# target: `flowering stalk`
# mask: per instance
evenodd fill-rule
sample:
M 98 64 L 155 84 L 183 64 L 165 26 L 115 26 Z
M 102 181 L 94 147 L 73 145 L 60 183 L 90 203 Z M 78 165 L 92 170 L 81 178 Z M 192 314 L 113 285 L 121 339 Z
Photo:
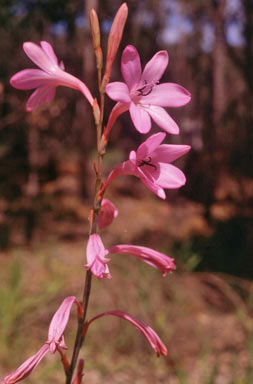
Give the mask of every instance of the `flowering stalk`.
M 97 135 L 97 162 L 95 165 L 95 169 L 96 179 L 93 206 L 90 216 L 90 223 L 89 236 L 97 233 L 98 217 L 102 199 L 100 192 L 102 186 L 101 171 L 104 151 L 101 151 L 102 125 L 103 124 L 105 95 L 105 87 L 101 83 L 102 59 L 102 53 L 100 45 L 100 33 L 97 15 L 93 8 L 90 13 L 90 19 L 94 50 L 97 62 L 98 76 L 98 82 L 100 97 L 100 105 L 98 106 L 96 99 L 94 99 L 93 106 L 93 112 L 95 120 Z M 85 338 L 87 327 L 85 322 L 91 289 L 92 275 L 91 270 L 87 270 L 86 275 L 83 294 L 83 311 L 82 315 L 78 320 L 78 327 L 71 362 L 66 375 L 66 384 L 71 384 L 72 378 L 78 358 L 80 350 Z M 121 39 L 127 15 L 127 5 L 124 3 L 120 8 L 114 20 L 109 37 L 106 68 L 104 77 L 108 83 L 110 76 L 111 67 L 117 52 Z

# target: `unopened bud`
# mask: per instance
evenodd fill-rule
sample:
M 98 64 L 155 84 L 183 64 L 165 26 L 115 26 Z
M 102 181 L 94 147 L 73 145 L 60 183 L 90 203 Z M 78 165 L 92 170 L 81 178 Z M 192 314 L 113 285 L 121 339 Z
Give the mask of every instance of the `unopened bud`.
M 123 3 L 119 9 L 113 21 L 108 40 L 107 52 L 106 65 L 105 72 L 102 84 L 102 90 L 104 91 L 106 86 L 108 83 L 110 79 L 112 65 L 116 56 L 120 42 L 121 42 L 123 32 L 127 17 L 128 13 L 128 8 L 126 3 Z
M 93 9 L 91 9 L 90 14 L 90 21 L 92 37 L 93 46 L 96 58 L 97 66 L 97 68 L 102 69 L 103 63 L 103 56 L 100 41 L 100 30 L 99 23 L 96 11 Z

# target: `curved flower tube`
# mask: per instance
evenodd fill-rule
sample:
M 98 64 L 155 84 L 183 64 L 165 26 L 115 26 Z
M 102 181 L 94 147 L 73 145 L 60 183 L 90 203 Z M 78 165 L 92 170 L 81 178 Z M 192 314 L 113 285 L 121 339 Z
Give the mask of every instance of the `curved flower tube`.
M 95 320 L 104 316 L 110 315 L 119 317 L 129 322 L 143 334 L 149 343 L 150 345 L 157 354 L 157 357 L 161 357 L 159 356 L 162 355 L 166 356 L 167 354 L 167 350 L 165 346 L 159 337 L 153 329 L 144 323 L 138 320 L 126 312 L 116 310 L 114 311 L 110 311 L 104 312 L 96 316 L 89 321 L 88 324 L 89 325 Z
M 49 350 L 52 355 L 57 351 L 55 350 L 67 349 L 66 345 L 65 345 L 63 333 L 68 322 L 70 311 L 73 303 L 79 304 L 75 296 L 70 296 L 65 298 L 60 306 L 54 315 L 50 323 L 48 334 L 48 339 L 39 350 L 36 354 L 29 358 L 18 368 L 3 379 L 0 384 L 13 384 L 18 382 L 22 380 L 28 376 L 37 366 Z
M 133 245 L 123 244 L 119 244 L 121 245 L 116 245 L 108 249 L 109 254 L 130 254 L 136 257 L 146 263 L 157 269 L 158 269 L 162 272 L 163 276 L 166 276 L 166 273 L 170 273 L 174 271 L 176 267 L 174 263 L 174 259 L 171 258 L 164 254 L 154 250 L 147 247 Z
M 190 101 L 191 97 L 190 93 L 180 85 L 172 83 L 167 83 L 159 84 L 160 79 L 164 73 L 168 63 L 168 55 L 166 51 L 158 51 L 147 64 L 142 72 L 139 54 L 134 46 L 128 45 L 123 52 L 121 62 L 121 70 L 125 83 L 121 82 L 117 82 L 109 83 L 106 87 L 106 93 L 112 100 L 117 101 L 116 110 L 111 111 L 105 136 L 107 137 L 112 126 L 119 114 L 124 112 L 124 110 L 129 110 L 132 121 L 135 127 L 139 132 L 144 134 L 149 132 L 151 128 L 151 117 L 159 127 L 169 133 L 174 134 L 179 134 L 179 127 L 166 111 L 163 107 L 179 107 L 185 105 Z
M 116 177 L 122 175 L 133 175 L 137 177 L 142 181 L 144 185 L 159 197 L 165 199 L 166 197 L 164 189 L 173 189 L 178 188 L 184 185 L 186 181 L 184 173 L 176 167 L 170 163 L 183 155 L 190 150 L 190 146 L 186 145 L 173 145 L 161 144 L 167 134 L 161 132 L 151 136 L 138 147 L 137 151 L 131 151 L 128 160 L 117 166 L 110 173 L 103 187 L 103 192 Z
M 64 65 L 62 62 L 58 63 L 58 60 L 52 47 L 47 41 L 41 41 L 41 47 L 31 42 L 26 42 L 23 44 L 23 48 L 26 54 L 40 69 L 26 69 L 19 72 L 10 78 L 10 82 L 13 87 L 23 90 L 35 89 L 35 90 L 27 101 L 26 108 L 27 111 L 31 111 L 37 108 L 44 102 L 49 102 L 53 100 L 57 86 L 66 86 L 81 91 L 92 106 L 94 100 L 87 86 L 80 80 L 68 73 L 64 69 Z

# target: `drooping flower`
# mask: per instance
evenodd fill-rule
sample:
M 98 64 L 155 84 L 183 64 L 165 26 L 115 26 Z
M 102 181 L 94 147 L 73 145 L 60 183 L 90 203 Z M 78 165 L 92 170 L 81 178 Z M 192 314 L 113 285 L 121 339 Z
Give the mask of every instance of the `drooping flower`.
M 84 265 L 86 269 L 91 271 L 93 275 L 100 279 L 104 277 L 111 279 L 111 277 L 107 263 L 111 260 L 105 257 L 108 253 L 109 252 L 105 249 L 101 239 L 99 235 L 97 234 L 93 234 L 89 236 L 86 251 L 87 264 Z
M 162 272 L 163 276 L 174 271 L 176 267 L 174 263 L 174 259 L 173 259 L 162 253 L 147 247 L 133 245 L 125 244 L 119 244 L 121 245 L 116 245 L 108 249 L 109 254 L 130 254 L 134 256 L 153 267 L 158 269 Z
M 91 319 L 88 323 L 89 326 L 94 320 L 95 320 L 104 316 L 109 315 L 116 316 L 126 320 L 139 330 L 145 337 L 151 346 L 157 354 L 157 358 L 161 355 L 167 356 L 167 350 L 165 346 L 159 337 L 153 329 L 144 323 L 138 320 L 129 314 L 125 312 L 116 310 L 117 311 L 108 311 L 100 314 Z
M 116 218 L 118 214 L 118 211 L 113 203 L 108 199 L 104 198 L 102 201 L 100 210 L 98 216 L 98 225 L 99 229 L 102 229 L 107 226 L 111 224 L 115 217 Z
M 175 134 L 179 134 L 179 128 L 175 122 L 165 110 L 164 107 L 179 107 L 188 103 L 191 97 L 189 92 L 180 85 L 173 83 L 167 83 L 159 84 L 159 81 L 163 74 L 168 64 L 168 55 L 166 51 L 158 51 L 147 64 L 142 73 L 140 58 L 138 53 L 135 47 L 128 45 L 123 52 L 121 62 L 121 70 L 125 83 L 121 82 L 117 82 L 109 83 L 106 88 L 106 92 L 111 99 L 118 102 L 112 111 L 104 134 L 106 140 L 107 139 L 111 128 L 117 117 L 126 110 L 129 110 L 132 121 L 136 129 L 141 133 L 146 133 L 150 131 L 151 127 L 151 117 L 157 125 L 168 133 Z
M 15 74 L 10 80 L 11 85 L 16 88 L 24 90 L 35 89 L 35 90 L 27 101 L 26 108 L 27 111 L 31 111 L 37 108 L 42 103 L 46 101 L 48 102 L 53 100 L 57 86 L 66 86 L 81 91 L 92 106 L 93 104 L 93 98 L 87 86 L 80 80 L 68 73 L 64 69 L 64 65 L 62 62 L 58 63 L 58 60 L 52 47 L 47 41 L 41 41 L 41 47 L 31 42 L 26 42 L 23 44 L 23 48 L 28 57 L 41 69 L 25 69 Z
M 179 169 L 170 163 L 183 155 L 190 150 L 190 146 L 186 145 L 175 145 L 161 144 L 167 134 L 161 132 L 151 136 L 138 147 L 137 151 L 131 151 L 128 160 L 117 166 L 110 173 L 103 187 L 103 192 L 117 176 L 124 175 L 133 175 L 139 178 L 143 182 L 146 187 L 156 194 L 160 198 L 165 199 L 166 197 L 164 189 L 173 189 L 178 188 L 184 185 L 186 180 L 183 172 Z
M 70 311 L 73 303 L 79 304 L 77 300 L 74 296 L 70 296 L 65 298 L 60 306 L 54 315 L 50 323 L 48 334 L 48 339 L 39 350 L 36 354 L 29 358 L 18 368 L 3 379 L 0 384 L 13 384 L 18 382 L 22 380 L 28 376 L 37 366 L 49 350 L 52 355 L 58 350 L 67 349 L 67 348 L 64 342 L 64 338 L 63 333 L 68 322 Z

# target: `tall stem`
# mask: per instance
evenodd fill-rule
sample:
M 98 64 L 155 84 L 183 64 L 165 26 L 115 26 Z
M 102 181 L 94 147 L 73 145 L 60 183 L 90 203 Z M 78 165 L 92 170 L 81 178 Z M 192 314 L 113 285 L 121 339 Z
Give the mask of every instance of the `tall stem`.
M 80 350 L 83 344 L 85 337 L 85 325 L 87 312 L 91 290 L 92 274 L 89 269 L 86 274 L 83 292 L 83 315 L 78 320 L 78 325 L 72 357 L 70 365 L 68 370 L 66 373 L 66 384 L 71 384 L 72 379 L 73 375 L 77 362 Z M 100 189 L 101 185 L 101 173 L 103 156 L 100 151 L 103 119 L 104 105 L 104 93 L 102 92 L 100 86 L 100 117 L 99 121 L 97 125 L 97 167 L 95 189 L 93 207 L 93 213 L 92 217 L 90 221 L 90 226 L 89 235 L 96 233 L 97 229 L 97 218 L 100 208 L 101 201 L 98 197 L 98 193 Z

